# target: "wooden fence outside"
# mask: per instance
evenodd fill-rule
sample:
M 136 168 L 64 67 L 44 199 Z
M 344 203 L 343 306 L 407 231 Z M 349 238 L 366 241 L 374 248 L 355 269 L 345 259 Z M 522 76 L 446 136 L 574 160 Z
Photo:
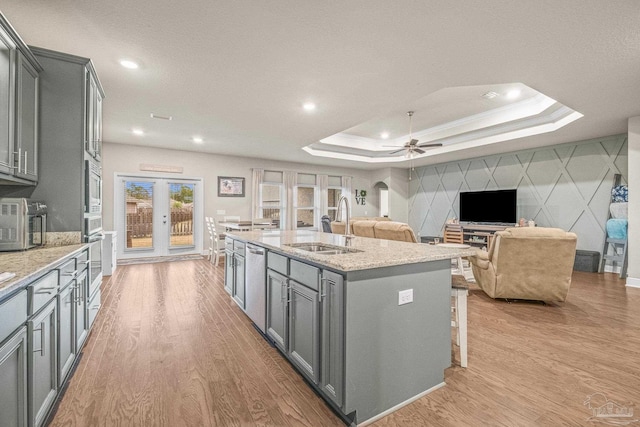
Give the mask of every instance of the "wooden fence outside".
M 135 238 L 138 237 L 148 237 L 152 235 L 153 227 L 153 209 L 149 208 L 139 208 L 137 212 L 133 213 L 127 213 L 126 217 L 127 231 L 128 236 Z M 192 208 L 172 208 L 170 214 L 171 236 L 184 235 L 189 235 L 193 234 L 193 212 Z

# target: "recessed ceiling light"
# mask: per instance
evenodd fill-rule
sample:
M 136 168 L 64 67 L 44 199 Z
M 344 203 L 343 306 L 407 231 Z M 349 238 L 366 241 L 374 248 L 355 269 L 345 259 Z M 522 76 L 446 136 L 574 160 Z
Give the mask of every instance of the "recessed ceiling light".
M 382 132 L 380 135 L 381 138 L 384 139 L 388 139 L 390 135 L 389 132 Z
M 508 92 L 507 93 L 506 95 L 508 99 L 514 99 L 519 97 L 521 93 L 522 92 L 518 89 L 513 89 Z
M 308 111 L 312 111 L 316 109 L 316 104 L 311 102 L 306 102 L 308 103 L 304 103 L 303 106 L 304 110 Z
M 192 139 L 194 143 L 200 144 L 203 143 L 203 138 L 202 138 L 198 136 L 194 136 Z
M 130 60 L 121 60 L 120 63 L 120 65 L 126 68 L 131 69 L 135 69 L 139 68 L 139 65 L 137 63 Z
M 134 129 L 132 130 L 133 134 L 140 136 L 144 135 L 144 131 L 141 129 Z

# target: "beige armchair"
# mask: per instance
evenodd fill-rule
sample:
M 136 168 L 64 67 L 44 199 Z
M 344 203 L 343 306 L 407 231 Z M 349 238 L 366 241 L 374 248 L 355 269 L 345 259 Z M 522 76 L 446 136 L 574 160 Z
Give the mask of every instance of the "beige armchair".
M 576 248 L 577 238 L 576 234 L 555 228 L 531 227 L 515 227 L 496 232 L 488 252 L 478 251 L 476 256 L 469 257 L 476 282 L 489 297 L 549 301 L 565 301 L 570 286 Z

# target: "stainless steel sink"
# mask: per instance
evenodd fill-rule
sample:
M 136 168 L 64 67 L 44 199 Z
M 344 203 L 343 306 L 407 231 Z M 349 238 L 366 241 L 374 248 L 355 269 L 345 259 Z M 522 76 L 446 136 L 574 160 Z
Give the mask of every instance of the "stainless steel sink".
M 317 242 L 312 242 L 306 243 L 299 243 L 285 244 L 285 245 L 296 249 L 314 253 L 316 254 L 329 255 L 346 254 L 350 253 L 363 252 L 360 250 L 346 247 L 342 246 L 333 245 Z

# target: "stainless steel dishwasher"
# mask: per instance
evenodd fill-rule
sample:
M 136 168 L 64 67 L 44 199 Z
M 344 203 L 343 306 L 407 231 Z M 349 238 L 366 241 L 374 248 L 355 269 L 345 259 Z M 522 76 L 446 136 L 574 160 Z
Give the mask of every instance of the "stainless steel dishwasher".
M 246 284 L 245 307 L 246 313 L 263 333 L 265 332 L 266 316 L 266 250 L 261 247 L 247 244 L 246 249 Z

